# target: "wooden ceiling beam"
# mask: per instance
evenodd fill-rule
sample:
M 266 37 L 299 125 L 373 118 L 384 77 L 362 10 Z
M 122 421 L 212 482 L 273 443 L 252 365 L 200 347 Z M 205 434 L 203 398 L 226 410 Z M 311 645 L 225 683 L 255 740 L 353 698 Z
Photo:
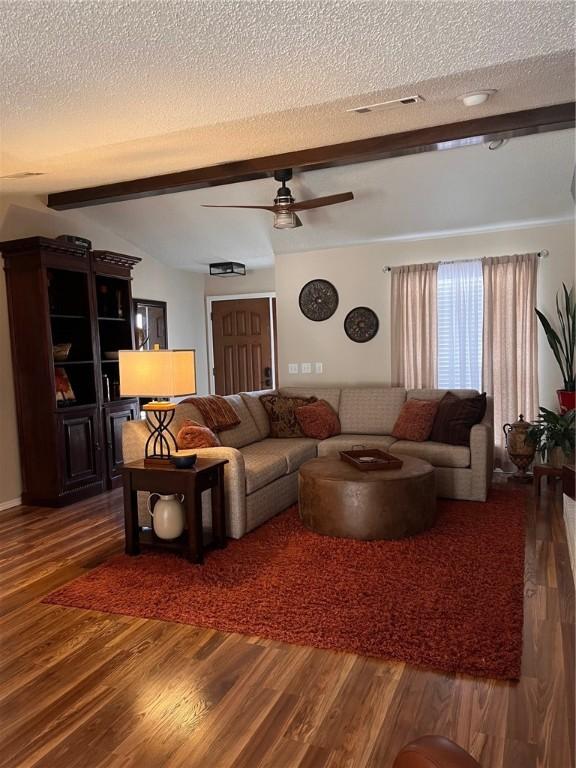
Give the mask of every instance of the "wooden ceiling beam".
M 503 114 L 336 144 L 199 168 L 179 172 L 50 194 L 48 198 L 48 207 L 59 210 L 71 209 L 192 190 L 270 177 L 279 169 L 292 168 L 295 173 L 337 166 L 390 158 L 415 153 L 445 149 L 445 142 L 465 143 L 471 138 L 487 141 L 575 127 L 575 102 Z

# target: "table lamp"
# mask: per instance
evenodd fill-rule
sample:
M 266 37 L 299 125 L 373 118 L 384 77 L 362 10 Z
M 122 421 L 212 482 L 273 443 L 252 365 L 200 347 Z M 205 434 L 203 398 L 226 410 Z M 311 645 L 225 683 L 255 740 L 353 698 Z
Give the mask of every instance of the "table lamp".
M 145 464 L 150 465 L 167 464 L 177 446 L 175 438 L 169 427 L 174 417 L 175 405 L 166 398 L 196 394 L 195 363 L 195 350 L 160 350 L 156 344 L 154 350 L 119 350 L 120 396 L 143 397 L 155 398 L 143 406 L 151 432 L 145 447 Z

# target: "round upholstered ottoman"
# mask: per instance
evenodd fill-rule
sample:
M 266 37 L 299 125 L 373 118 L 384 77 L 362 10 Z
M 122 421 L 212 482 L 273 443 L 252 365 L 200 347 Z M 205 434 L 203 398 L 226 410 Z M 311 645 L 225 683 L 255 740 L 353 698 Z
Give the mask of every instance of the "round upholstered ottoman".
M 402 456 L 403 465 L 400 469 L 380 471 L 362 471 L 335 457 L 316 458 L 302 465 L 299 472 L 299 512 L 304 525 L 320 534 L 365 540 L 396 539 L 414 535 L 432 527 L 436 518 L 436 493 L 434 468 L 427 462 L 413 457 Z

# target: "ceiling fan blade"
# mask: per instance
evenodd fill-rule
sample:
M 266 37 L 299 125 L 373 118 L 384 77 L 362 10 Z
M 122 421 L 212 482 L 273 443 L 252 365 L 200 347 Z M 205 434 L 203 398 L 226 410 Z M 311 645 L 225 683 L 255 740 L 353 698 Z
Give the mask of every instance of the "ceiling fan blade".
M 313 199 L 294 203 L 289 206 L 289 210 L 296 211 L 308 210 L 312 209 L 336 204 L 348 201 L 354 199 L 354 196 L 352 192 L 347 192 Z
M 298 214 L 294 214 L 296 222 L 296 227 L 299 227 L 303 225 L 301 220 L 300 219 L 297 215 Z
M 202 204 L 202 207 L 225 208 L 255 209 L 267 210 L 268 211 L 275 212 L 276 206 L 270 206 L 248 205 L 220 205 Z

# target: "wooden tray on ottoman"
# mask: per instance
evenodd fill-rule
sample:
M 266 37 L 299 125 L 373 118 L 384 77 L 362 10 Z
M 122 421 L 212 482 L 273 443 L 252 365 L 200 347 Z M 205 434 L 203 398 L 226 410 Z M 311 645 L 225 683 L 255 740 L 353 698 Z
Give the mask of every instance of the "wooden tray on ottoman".
M 340 458 L 359 470 L 366 471 L 396 470 L 401 468 L 403 464 L 402 460 L 393 455 L 378 449 L 363 449 L 359 450 L 341 451 Z M 369 457 L 374 460 L 368 461 L 359 461 L 361 457 Z

